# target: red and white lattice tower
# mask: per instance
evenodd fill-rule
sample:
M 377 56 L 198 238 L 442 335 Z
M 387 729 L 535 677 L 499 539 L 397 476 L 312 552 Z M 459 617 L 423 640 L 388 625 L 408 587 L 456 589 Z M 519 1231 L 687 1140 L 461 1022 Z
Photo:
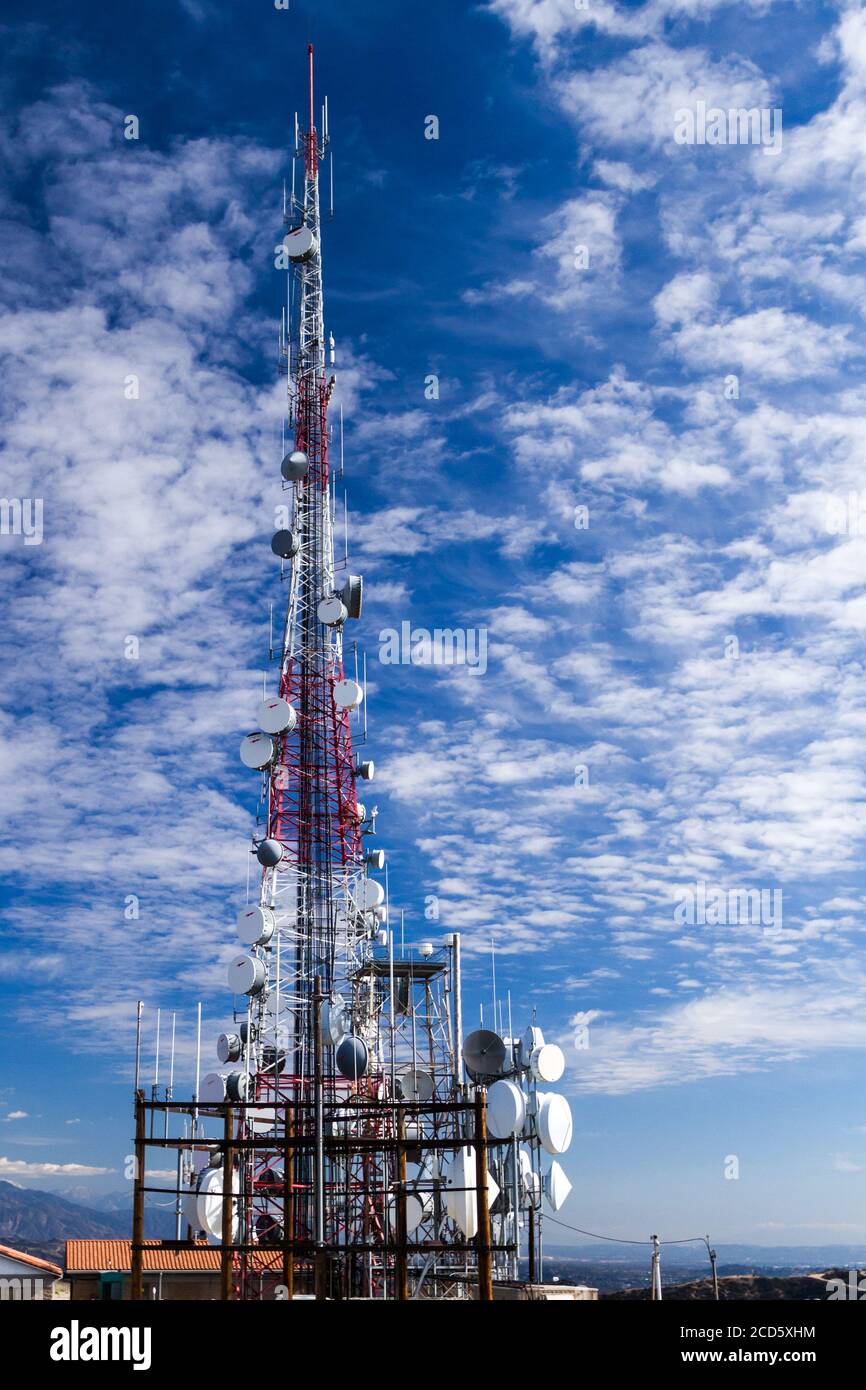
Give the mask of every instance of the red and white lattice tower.
M 296 122 L 295 159 L 303 165 L 303 192 L 283 204 L 287 231 L 276 261 L 290 273 L 287 315 L 280 337 L 280 356 L 288 377 L 287 422 L 291 440 L 282 458 L 283 506 L 272 548 L 281 561 L 288 597 L 276 682 L 258 710 L 258 728 L 242 741 L 241 759 L 262 774 L 263 817 L 252 846 L 261 868 L 259 889 L 238 915 L 238 937 L 246 950 L 228 967 L 239 1031 L 221 1036 L 217 1053 L 233 1070 L 206 1077 L 204 1101 L 237 1105 L 242 1135 L 257 1145 L 240 1153 L 238 1176 L 236 1287 L 240 1296 L 255 1297 L 263 1267 L 279 1278 L 279 1259 L 263 1264 L 257 1249 L 294 1242 L 296 1249 L 329 1251 L 331 1286 L 368 1295 L 393 1289 L 395 1160 L 393 1140 L 398 1102 L 416 1096 L 422 1062 L 426 1098 L 446 1103 L 459 1093 L 459 1028 L 454 1011 L 454 981 L 459 978 L 459 946 L 410 948 L 395 959 L 384 885 L 369 872 L 384 868 L 383 851 L 364 848 L 364 837 L 375 832 L 375 812 L 358 803 L 357 786 L 373 777 L 373 763 L 354 759 L 350 723 L 359 721 L 364 692 L 355 663 L 344 671 L 344 632 L 361 613 L 362 581 L 334 561 L 336 494 L 329 461 L 329 405 L 333 389 L 333 339 L 324 330 L 319 173 L 328 148 L 327 101 L 322 109 L 321 140 L 313 118 L 313 47 L 309 49 L 309 130 L 301 136 Z M 450 1227 L 434 1194 L 432 1169 L 416 1176 L 424 1191 L 414 1208 L 417 1231 L 439 1240 Z M 449 1113 L 416 1124 L 418 1138 L 456 1134 L 456 1119 Z M 286 1210 L 288 1123 L 299 1143 L 291 1185 L 291 1221 Z M 330 1151 L 325 1136 L 349 1146 Z

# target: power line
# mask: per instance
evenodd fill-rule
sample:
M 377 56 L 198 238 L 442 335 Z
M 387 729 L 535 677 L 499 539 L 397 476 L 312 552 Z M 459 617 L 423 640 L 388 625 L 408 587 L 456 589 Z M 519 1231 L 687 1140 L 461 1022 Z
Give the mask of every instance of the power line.
M 618 1243 L 634 1245 L 652 1245 L 652 1241 L 647 1239 L 631 1240 L 603 1235 L 569 1225 L 547 1214 L 546 1220 L 564 1228 L 596 1239 L 613 1243 Z M 704 1236 L 688 1237 L 674 1240 L 661 1240 L 661 1245 L 669 1245 L 698 1242 L 708 1245 L 708 1237 Z

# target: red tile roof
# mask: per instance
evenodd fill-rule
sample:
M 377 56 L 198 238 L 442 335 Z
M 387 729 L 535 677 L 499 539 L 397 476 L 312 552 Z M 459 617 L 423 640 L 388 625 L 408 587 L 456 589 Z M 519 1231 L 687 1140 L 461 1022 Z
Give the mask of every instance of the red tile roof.
M 60 1267 L 48 1261 L 0 1244 L 0 1255 L 13 1259 L 50 1273 L 56 1277 L 61 1277 L 63 1272 Z
M 66 1241 L 65 1264 L 66 1273 L 99 1272 L 131 1272 L 132 1255 L 131 1241 L 120 1239 L 79 1239 Z M 159 1241 L 146 1241 L 142 1264 L 144 1271 L 171 1273 L 205 1272 L 220 1273 L 220 1249 L 202 1242 L 181 1249 L 166 1247 Z M 250 1262 L 257 1269 L 272 1267 L 278 1271 L 281 1266 L 280 1251 L 251 1253 Z

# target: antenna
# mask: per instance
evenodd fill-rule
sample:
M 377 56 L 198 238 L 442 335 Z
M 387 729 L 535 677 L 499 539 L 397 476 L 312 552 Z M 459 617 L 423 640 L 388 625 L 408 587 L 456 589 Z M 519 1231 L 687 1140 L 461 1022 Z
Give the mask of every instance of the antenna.
M 194 1191 L 196 1223 L 224 1240 L 224 1297 L 261 1298 L 262 1287 L 255 1246 L 271 1246 L 273 1273 L 302 1296 L 327 1292 L 339 1298 L 417 1297 L 460 1298 L 477 1275 L 478 1298 L 492 1300 L 491 1279 L 510 1277 L 528 1215 L 533 1273 L 544 1200 L 556 1211 L 567 1195 L 565 1177 L 542 1160 L 566 1152 L 574 1126 L 566 1097 L 539 1088 L 562 1075 L 564 1056 L 533 1024 L 517 1049 L 503 1038 L 504 1005 L 497 996 L 495 924 L 488 927 L 493 975 L 493 1027 L 464 1037 L 458 932 L 440 946 L 406 943 L 405 911 L 391 903 L 390 873 L 383 850 L 368 850 L 366 836 L 377 834 L 378 807 L 357 795 L 376 767 L 357 755 L 368 734 L 367 656 L 346 630 L 362 613 L 363 578 L 340 573 L 333 386 L 324 318 L 322 164 L 330 143 L 328 97 L 322 104 L 321 141 L 315 128 L 314 49 L 308 45 L 310 130 L 300 128 L 296 112 L 290 199 L 287 176 L 282 193 L 290 271 L 278 325 L 279 371 L 287 360 L 286 403 L 270 485 L 275 501 L 289 490 L 291 514 L 270 546 L 280 563 L 269 581 L 285 585 L 282 613 L 268 604 L 268 661 L 241 747 L 241 761 L 256 774 L 248 792 L 252 834 L 244 850 L 247 891 L 230 949 L 227 983 L 234 1030 L 220 1036 L 216 1056 L 232 1070 L 202 1072 L 202 1006 L 197 1004 L 194 1096 L 189 1127 L 180 1139 L 178 1191 L 194 1171 L 193 1146 L 211 1151 Z M 161 1013 L 158 1017 L 153 1099 L 145 1101 L 140 1089 L 142 1004 L 139 1000 L 136 1043 L 136 1103 L 152 1116 L 163 1110 L 167 1135 L 178 1130 L 168 1105 L 177 1057 L 174 1013 L 168 1089 L 159 1087 Z M 419 1157 L 410 1192 L 405 1185 L 405 1148 L 394 1144 L 395 1118 Z M 490 1090 L 487 1143 L 482 1144 L 481 1115 L 470 1103 L 475 1081 Z M 293 1245 L 311 1231 L 324 1260 L 295 1260 Z M 141 1293 L 142 1246 L 132 1251 L 132 1286 Z M 436 1250 L 432 1263 L 407 1257 L 410 1222 L 413 1248 Z M 344 486 L 344 558 L 349 569 L 349 502 Z M 344 478 L 344 408 L 340 405 L 339 471 Z M 373 1230 L 386 1237 L 379 1255 L 370 1249 Z M 233 1171 L 237 1198 L 220 1190 Z M 465 1241 L 452 1225 L 457 1201 Z M 441 1152 L 440 1135 L 455 1140 L 453 1151 Z M 143 1163 L 133 1199 L 142 1202 Z M 488 1222 L 484 1192 L 495 1202 Z M 508 1038 L 514 1033 L 508 992 Z M 238 1140 L 256 1140 L 238 1154 Z
M 314 134 L 315 129 L 314 118 L 314 49 L 312 43 L 308 45 L 309 66 L 309 131 L 311 138 Z M 312 139 L 311 141 L 311 150 L 312 148 Z
M 329 161 L 330 165 L 330 205 L 329 214 L 332 219 L 334 215 L 334 169 L 333 152 L 331 152 Z
M 143 1001 L 138 1001 L 136 1015 L 136 1033 L 135 1056 L 134 1085 L 134 1091 L 137 1092 L 139 1088 L 140 1074 L 141 1044 L 141 1033 L 143 1006 Z

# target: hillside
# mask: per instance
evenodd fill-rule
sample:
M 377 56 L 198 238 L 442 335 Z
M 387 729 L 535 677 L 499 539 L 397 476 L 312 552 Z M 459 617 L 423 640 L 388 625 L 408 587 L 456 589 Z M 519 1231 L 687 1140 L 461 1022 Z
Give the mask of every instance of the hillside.
M 65 1241 L 72 1238 L 128 1237 L 131 1233 L 131 1194 L 127 1205 L 117 1210 L 98 1210 L 47 1191 L 22 1187 L 0 1179 L 0 1243 L 45 1258 L 55 1260 L 61 1258 Z M 148 1237 L 161 1238 L 170 1237 L 175 1232 L 173 1215 L 164 1209 L 146 1208 L 145 1231 Z
M 826 1300 L 826 1281 L 832 1277 L 847 1280 L 848 1270 L 835 1269 L 812 1275 L 774 1276 L 745 1274 L 724 1276 L 719 1279 L 719 1301 Z M 663 1301 L 714 1300 L 714 1291 L 712 1279 L 703 1278 L 685 1283 L 663 1286 Z M 649 1288 L 633 1288 L 599 1294 L 600 1299 L 627 1301 L 650 1301 Z

